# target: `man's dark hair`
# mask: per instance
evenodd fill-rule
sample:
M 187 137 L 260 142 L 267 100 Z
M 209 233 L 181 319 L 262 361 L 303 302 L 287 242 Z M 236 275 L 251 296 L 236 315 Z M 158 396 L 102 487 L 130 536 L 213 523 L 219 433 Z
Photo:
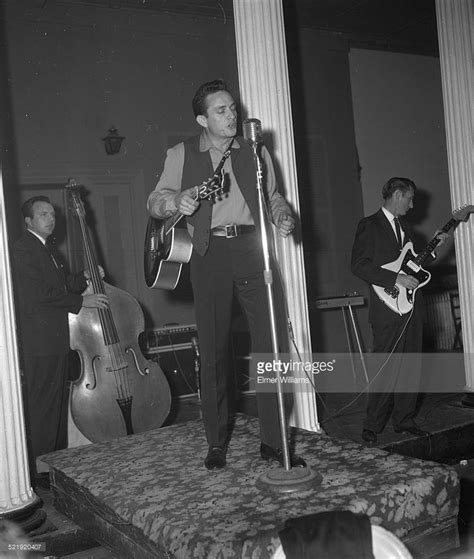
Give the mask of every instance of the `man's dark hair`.
M 225 81 L 221 79 L 217 79 L 203 84 L 199 87 L 194 96 L 192 102 L 192 107 L 195 118 L 199 115 L 203 115 L 207 116 L 207 105 L 206 100 L 208 96 L 219 91 L 228 91 L 227 85 Z
M 411 189 L 416 192 L 416 187 L 415 183 L 411 180 L 407 178 L 399 177 L 392 177 L 385 183 L 382 189 L 382 195 L 385 200 L 389 198 L 393 195 L 395 191 L 399 190 L 404 193 L 405 193 Z
M 51 203 L 49 198 L 43 195 L 39 195 L 30 198 L 24 202 L 21 208 L 22 214 L 24 218 L 28 217 L 33 219 L 33 205 L 37 202 L 42 202 Z

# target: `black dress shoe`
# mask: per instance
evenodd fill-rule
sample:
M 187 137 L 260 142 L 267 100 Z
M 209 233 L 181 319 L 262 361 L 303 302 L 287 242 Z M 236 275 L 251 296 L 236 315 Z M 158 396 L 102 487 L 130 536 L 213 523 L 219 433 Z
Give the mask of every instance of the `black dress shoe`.
M 221 447 L 209 447 L 207 455 L 204 461 L 204 465 L 208 470 L 221 469 L 226 466 L 226 452 L 225 448 Z
M 260 452 L 262 459 L 267 460 L 274 460 L 279 461 L 280 465 L 284 466 L 284 460 L 283 453 L 282 449 L 278 448 L 274 448 L 264 443 L 261 443 Z M 304 459 L 302 457 L 290 454 L 290 461 L 291 467 L 306 467 L 307 465 Z
M 367 429 L 363 429 L 362 434 L 362 439 L 367 442 L 373 444 L 377 443 L 377 435 L 374 431 Z
M 396 433 L 401 433 L 412 434 L 418 436 L 429 436 L 431 433 L 427 431 L 420 429 L 417 425 L 413 424 L 414 425 L 406 425 L 408 426 L 401 425 L 394 427 L 395 434 Z

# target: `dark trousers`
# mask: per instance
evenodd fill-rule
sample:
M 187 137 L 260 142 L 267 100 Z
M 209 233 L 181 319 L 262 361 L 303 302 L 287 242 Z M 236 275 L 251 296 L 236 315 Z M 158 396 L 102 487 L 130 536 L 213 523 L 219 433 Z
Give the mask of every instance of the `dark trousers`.
M 392 322 L 373 325 L 374 344 L 371 369 L 373 376 L 378 375 L 371 384 L 364 428 L 378 433 L 382 432 L 391 415 L 393 426 L 411 425 L 416 414 L 419 385 L 420 386 L 423 319 L 421 305 L 415 305 L 414 311 L 407 325 L 409 315 L 395 316 Z
M 26 355 L 23 361 L 23 376 L 26 428 L 30 462 L 30 473 L 33 478 L 36 472 L 35 462 L 37 457 L 47 453 L 67 447 L 68 415 L 68 355 L 52 356 L 34 356 Z
M 191 278 L 194 297 L 196 318 L 201 354 L 201 385 L 202 411 L 207 441 L 210 446 L 221 446 L 227 443 L 228 436 L 229 409 L 228 400 L 228 376 L 232 368 L 229 361 L 232 308 L 233 296 L 237 297 L 246 316 L 250 332 L 253 353 L 261 353 L 272 354 L 272 349 L 267 294 L 263 276 L 263 258 L 259 233 L 250 233 L 230 239 L 219 237 L 211 237 L 209 249 L 203 257 L 194 252 L 191 261 Z M 275 392 L 256 391 L 257 407 L 260 423 L 260 433 L 261 441 L 273 447 L 281 447 L 281 443 L 277 397 Z

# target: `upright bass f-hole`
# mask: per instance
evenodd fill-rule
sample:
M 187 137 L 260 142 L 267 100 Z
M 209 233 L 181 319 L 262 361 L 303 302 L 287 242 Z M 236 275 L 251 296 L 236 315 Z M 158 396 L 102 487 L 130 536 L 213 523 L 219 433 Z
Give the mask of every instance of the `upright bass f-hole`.
M 138 345 L 138 336 L 144 329 L 143 314 L 136 300 L 129 294 L 104 282 L 94 252 L 79 186 L 71 178 L 66 186 L 79 223 L 87 266 L 90 274 L 89 288 L 93 293 L 107 295 L 110 305 L 106 308 L 89 309 L 83 308 L 76 319 L 70 314 L 71 347 L 79 352 L 82 370 L 80 379 L 74 383 L 71 399 L 71 413 L 76 424 L 86 437 L 95 442 L 123 435 L 129 435 L 160 426 L 170 410 L 171 396 L 166 378 L 157 364 L 144 358 Z

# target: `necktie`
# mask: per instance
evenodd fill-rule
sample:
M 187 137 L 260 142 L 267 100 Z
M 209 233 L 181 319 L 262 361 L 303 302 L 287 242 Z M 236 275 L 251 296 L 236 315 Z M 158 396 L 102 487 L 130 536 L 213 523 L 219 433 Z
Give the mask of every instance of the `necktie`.
M 58 258 L 56 258 L 54 253 L 55 251 L 54 247 L 50 244 L 51 243 L 45 242 L 45 247 L 56 268 L 61 271 L 62 267 L 60 263 L 59 264 Z
M 67 293 L 67 287 L 66 287 L 64 271 L 63 266 L 61 262 L 54 246 L 46 241 L 45 247 L 58 272 L 58 275 L 62 278 L 64 292 Z M 56 252 L 56 257 L 55 255 Z
M 394 216 L 394 220 L 396 235 L 398 243 L 400 250 L 402 247 L 402 240 L 401 229 L 398 218 Z

